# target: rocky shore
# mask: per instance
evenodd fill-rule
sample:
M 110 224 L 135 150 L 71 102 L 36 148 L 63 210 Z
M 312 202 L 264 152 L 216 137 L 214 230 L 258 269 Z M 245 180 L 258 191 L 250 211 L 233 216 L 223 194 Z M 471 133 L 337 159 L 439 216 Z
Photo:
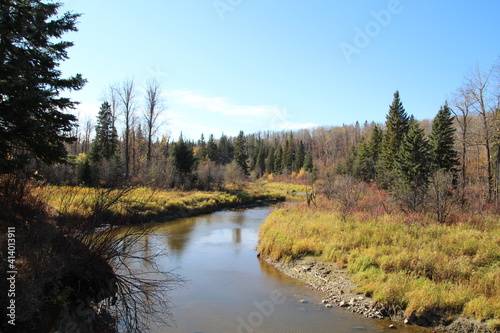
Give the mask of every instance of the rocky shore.
M 411 325 L 415 325 L 434 328 L 431 332 L 479 333 L 499 333 L 489 329 L 485 324 L 471 320 L 462 316 L 451 317 L 438 314 L 429 314 L 418 317 L 407 317 L 401 309 L 393 308 L 376 304 L 370 297 L 356 291 L 357 286 L 343 269 L 339 269 L 336 265 L 322 262 L 314 257 L 305 257 L 290 263 L 286 263 L 267 260 L 266 261 L 284 273 L 292 277 L 302 281 L 313 287 L 326 293 L 327 295 L 323 301 L 326 307 L 337 306 L 353 312 L 354 313 L 375 319 L 386 319 Z

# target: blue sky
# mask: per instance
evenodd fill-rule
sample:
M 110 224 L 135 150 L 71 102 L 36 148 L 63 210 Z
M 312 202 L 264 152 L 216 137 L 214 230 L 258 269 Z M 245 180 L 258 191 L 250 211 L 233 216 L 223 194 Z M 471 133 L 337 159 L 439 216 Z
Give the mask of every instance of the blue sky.
M 136 98 L 137 114 L 140 120 L 144 101 L 143 87 L 153 76 L 162 82 L 164 103 L 168 106 L 163 117 L 166 123 L 158 133 L 170 133 L 174 139 L 182 132 L 187 138 L 198 139 L 201 133 L 236 135 L 240 129 L 248 133 L 264 130 L 285 130 L 324 125 L 338 125 L 369 121 L 384 122 L 394 91 L 399 90 L 405 110 L 419 119 L 433 118 L 439 108 L 463 82 L 464 75 L 476 65 L 486 68 L 496 62 L 500 53 L 500 0 L 466 1 L 394 0 L 375 1 L 223 0 L 99 0 L 66 0 L 63 9 L 83 13 L 78 26 L 79 32 L 63 36 L 76 44 L 69 51 L 70 58 L 61 65 L 64 75 L 80 73 L 89 81 L 84 89 L 70 94 L 72 98 L 81 102 L 78 112 L 80 119 L 94 119 L 107 87 L 133 77 L 137 90 Z

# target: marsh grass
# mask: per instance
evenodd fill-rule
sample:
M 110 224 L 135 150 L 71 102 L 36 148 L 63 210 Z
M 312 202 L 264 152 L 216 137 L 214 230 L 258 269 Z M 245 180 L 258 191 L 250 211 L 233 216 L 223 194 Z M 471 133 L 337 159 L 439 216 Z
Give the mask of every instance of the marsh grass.
M 39 193 L 43 196 L 46 202 L 57 210 L 66 222 L 76 224 L 94 220 L 105 220 L 112 224 L 120 224 L 144 222 L 169 217 L 207 213 L 222 208 L 239 206 L 262 201 L 284 200 L 284 195 L 274 190 L 249 185 L 243 190 L 237 190 L 229 188 L 223 191 L 198 191 L 160 190 L 143 187 L 135 188 L 108 189 L 98 188 L 59 186 L 54 186 L 38 189 Z
M 481 221 L 464 213 L 457 217 L 457 222 L 451 225 L 438 224 L 428 215 L 406 215 L 391 208 L 391 213 L 381 211 L 375 214 L 361 210 L 353 213 L 343 221 L 334 204 L 323 200 L 317 207 L 309 207 L 302 203 L 292 206 L 286 206 L 271 213 L 260 229 L 258 250 L 263 255 L 275 260 L 288 261 L 306 255 L 315 255 L 326 261 L 335 263 L 352 274 L 361 291 L 373 297 L 375 301 L 391 308 L 404 310 L 406 314 L 420 316 L 428 313 L 451 314 L 461 313 L 479 320 L 489 320 L 492 327 L 498 327 L 500 322 L 500 224 L 497 216 L 484 214 Z

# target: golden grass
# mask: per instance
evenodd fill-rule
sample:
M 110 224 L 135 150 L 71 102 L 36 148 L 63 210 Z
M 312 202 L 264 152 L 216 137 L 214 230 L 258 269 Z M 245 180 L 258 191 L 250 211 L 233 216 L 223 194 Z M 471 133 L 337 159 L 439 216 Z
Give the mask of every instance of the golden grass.
M 62 214 L 78 220 L 88 219 L 95 211 L 97 205 L 104 206 L 108 213 L 118 218 L 133 217 L 151 218 L 184 214 L 188 215 L 215 211 L 222 208 L 244 205 L 261 201 L 276 200 L 283 200 L 284 196 L 276 191 L 256 187 L 248 185 L 245 190 L 239 191 L 234 190 L 209 192 L 203 191 L 156 190 L 144 187 L 131 189 L 123 193 L 119 190 L 111 190 L 81 187 L 53 186 L 38 189 L 48 204 L 54 207 Z
M 407 315 L 413 314 L 420 315 L 427 312 L 460 313 L 481 320 L 490 320 L 493 326 L 500 324 L 500 224 L 496 216 L 488 216 L 479 224 L 465 222 L 452 225 L 443 225 L 432 222 L 425 216 L 414 216 L 410 219 L 401 213 L 385 214 L 374 216 L 361 212 L 355 213 L 342 223 L 336 211 L 323 202 L 317 209 L 301 203 L 274 211 L 267 219 L 260 229 L 258 251 L 271 259 L 288 261 L 307 254 L 320 256 L 322 260 L 335 263 L 353 273 L 361 291 L 373 296 L 376 302 L 405 309 Z

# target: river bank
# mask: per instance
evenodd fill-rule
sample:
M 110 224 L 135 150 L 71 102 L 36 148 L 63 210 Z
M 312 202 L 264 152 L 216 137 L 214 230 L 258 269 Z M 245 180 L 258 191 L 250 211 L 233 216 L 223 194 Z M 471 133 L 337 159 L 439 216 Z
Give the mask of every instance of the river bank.
M 195 191 L 161 190 L 142 187 L 138 188 L 109 189 L 81 187 L 55 186 L 39 189 L 39 193 L 52 208 L 54 213 L 58 218 L 60 225 L 81 225 L 86 223 L 114 225 L 137 224 L 148 222 L 162 222 L 178 218 L 194 216 L 211 213 L 221 210 L 266 205 L 286 200 L 286 193 L 261 186 L 249 186 L 242 189 L 227 189 L 216 191 Z
M 285 206 L 272 212 L 261 227 L 257 249 L 260 255 L 295 277 L 310 283 L 307 279 L 314 278 L 313 284 L 329 293 L 335 303 L 370 317 L 382 317 L 422 326 L 432 327 L 449 332 L 498 332 L 500 328 L 500 225 L 496 216 L 486 214 L 481 217 L 464 215 L 460 221 L 446 225 L 433 222 L 428 216 L 415 214 L 410 216 L 401 212 L 379 212 L 369 209 L 354 212 L 344 219 L 328 201 L 318 201 L 316 206 L 300 203 L 293 206 Z M 355 285 L 349 285 L 336 279 L 323 285 L 332 276 L 346 277 L 345 272 Z M 373 297 L 372 303 L 359 299 L 367 296 Z M 303 262 L 303 258 L 314 257 L 314 262 Z
M 359 315 L 374 319 L 388 319 L 392 321 L 402 323 L 399 325 L 415 325 L 422 326 L 422 332 L 471 333 L 492 333 L 499 332 L 490 329 L 483 323 L 461 316 L 444 317 L 434 314 L 418 318 L 406 316 L 401 309 L 378 304 L 364 293 L 358 291 L 358 285 L 352 281 L 352 275 L 332 264 L 321 261 L 318 257 L 307 256 L 288 262 L 279 261 L 262 258 L 268 263 L 287 275 L 301 281 L 318 290 L 323 291 L 327 295 L 322 301 L 326 307 L 337 306 Z M 399 324 L 388 324 L 388 326 L 397 329 Z M 431 327 L 426 329 L 423 327 Z

